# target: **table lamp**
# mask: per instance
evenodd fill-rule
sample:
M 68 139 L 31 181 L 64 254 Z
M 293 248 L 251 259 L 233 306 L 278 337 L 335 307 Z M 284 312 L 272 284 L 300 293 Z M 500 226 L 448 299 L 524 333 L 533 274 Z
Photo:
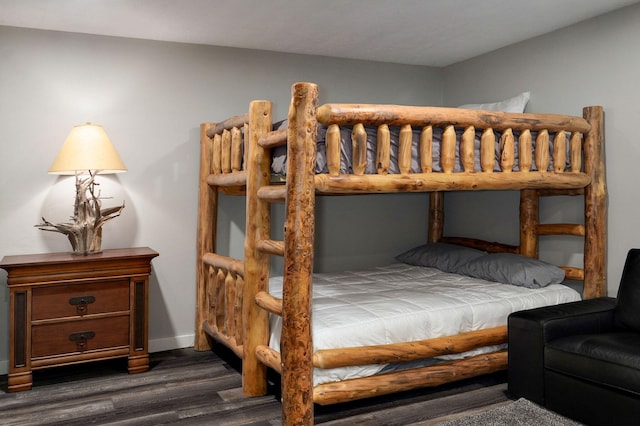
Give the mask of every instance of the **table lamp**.
M 74 210 L 71 222 L 53 224 L 42 217 L 42 223 L 35 226 L 44 231 L 58 232 L 66 235 L 70 241 L 74 254 L 88 255 L 101 252 L 102 234 L 102 226 L 108 221 L 119 216 L 124 207 L 124 203 L 120 206 L 108 208 L 102 208 L 102 199 L 95 180 L 97 174 L 119 173 L 127 170 L 102 126 L 90 123 L 86 123 L 72 128 L 55 160 L 49 170 L 50 174 L 75 175 L 76 191 Z

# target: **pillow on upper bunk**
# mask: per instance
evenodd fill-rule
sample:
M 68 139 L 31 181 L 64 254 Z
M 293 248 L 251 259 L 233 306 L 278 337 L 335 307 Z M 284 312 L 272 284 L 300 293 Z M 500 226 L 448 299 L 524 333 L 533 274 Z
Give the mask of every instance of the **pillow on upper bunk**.
M 468 247 L 453 244 L 443 243 L 430 243 L 415 247 L 395 257 L 395 259 L 400 262 L 415 266 L 431 267 L 439 269 L 445 272 L 453 272 L 464 264 L 476 258 L 486 255 L 486 252 Z
M 453 272 L 469 276 L 486 280 L 530 288 L 540 288 L 548 285 L 561 283 L 565 277 L 565 271 L 557 266 L 535 259 L 518 254 L 508 253 L 491 253 L 463 264 Z
M 519 113 L 523 113 L 530 98 L 530 92 L 527 91 L 515 96 L 498 102 L 477 104 L 467 104 L 459 106 L 458 108 L 480 110 L 497 111 Z

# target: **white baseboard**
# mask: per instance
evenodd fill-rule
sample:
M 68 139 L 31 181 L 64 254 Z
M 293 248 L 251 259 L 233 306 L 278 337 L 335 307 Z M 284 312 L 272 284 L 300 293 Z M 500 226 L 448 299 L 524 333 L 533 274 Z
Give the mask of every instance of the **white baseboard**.
M 187 334 L 187 335 L 168 337 L 170 338 L 153 339 L 149 341 L 149 351 L 150 353 L 182 348 L 191 347 L 194 345 L 195 334 Z M 8 374 L 8 360 L 0 360 L 0 375 L 4 375 Z
M 195 334 L 188 334 L 186 335 L 178 336 L 174 336 L 166 338 L 157 339 L 153 339 L 149 341 L 149 351 L 150 353 L 182 348 L 190 347 L 194 346 Z

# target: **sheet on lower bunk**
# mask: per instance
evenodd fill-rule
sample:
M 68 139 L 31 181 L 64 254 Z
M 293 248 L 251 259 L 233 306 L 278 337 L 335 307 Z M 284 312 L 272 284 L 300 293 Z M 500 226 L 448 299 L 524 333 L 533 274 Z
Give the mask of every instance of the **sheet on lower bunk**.
M 313 290 L 313 336 L 314 350 L 334 348 L 406 342 L 458 334 L 464 332 L 505 325 L 509 313 L 519 310 L 579 300 L 581 296 L 578 292 L 559 283 L 538 289 L 532 289 L 476 279 L 461 275 L 446 273 L 437 269 L 403 264 L 393 264 L 366 270 L 318 274 L 314 275 Z M 314 372 L 314 385 L 328 382 L 372 375 L 381 371 L 386 365 L 369 365 L 325 370 L 317 368 Z M 271 348 L 279 350 L 282 321 L 280 316 L 271 316 Z M 270 293 L 279 298 L 282 294 L 282 277 L 273 277 L 270 282 Z
M 341 163 L 340 168 L 340 173 L 352 173 L 352 153 L 351 126 L 342 126 L 340 130 Z M 377 126 L 365 126 L 367 137 L 367 161 L 366 174 L 376 174 Z M 326 137 L 327 127 L 321 124 L 318 126 L 317 145 L 316 173 L 328 173 L 326 149 Z M 390 127 L 390 157 L 389 174 L 399 174 L 398 157 L 398 145 L 400 129 L 396 127 Z M 434 127 L 432 141 L 432 170 L 436 172 L 442 172 L 440 160 L 440 145 L 442 138 L 442 129 Z M 286 175 L 286 147 L 278 147 L 273 151 L 272 172 L 277 175 Z M 418 159 L 419 145 L 421 129 L 417 128 L 412 130 L 412 154 L 411 173 L 420 173 L 421 169 Z M 480 143 L 482 132 L 476 130 L 474 142 L 474 171 L 481 172 L 480 157 Z M 501 134 L 495 131 L 495 160 L 494 171 L 500 171 L 500 159 L 501 153 L 500 140 Z M 514 171 L 519 170 L 518 163 L 518 132 L 514 132 Z M 553 148 L 554 134 L 549 134 L 549 165 L 548 170 L 554 170 L 552 154 Z M 458 172 L 463 170 L 458 150 L 457 148 L 454 171 Z M 286 128 L 286 121 L 275 124 L 273 129 Z M 456 137 L 459 142 L 464 129 L 456 128 Z M 536 132 L 532 132 L 532 138 L 535 147 Z M 532 171 L 537 169 L 534 157 L 532 167 Z M 569 143 L 566 148 L 568 158 Z

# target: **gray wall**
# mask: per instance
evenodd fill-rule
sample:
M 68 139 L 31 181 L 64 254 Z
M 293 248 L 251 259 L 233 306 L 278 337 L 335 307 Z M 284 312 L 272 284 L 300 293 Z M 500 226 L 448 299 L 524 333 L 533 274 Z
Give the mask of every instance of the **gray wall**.
M 104 247 L 150 246 L 161 253 L 155 260 L 151 286 L 150 333 L 151 351 L 191 345 L 193 337 L 195 294 L 195 238 L 199 123 L 245 112 L 250 99 L 273 99 L 276 116 L 285 118 L 291 84 L 297 80 L 320 83 L 322 102 L 371 102 L 446 105 L 499 100 L 526 90 L 533 92 L 528 111 L 580 114 L 584 105 L 599 104 L 605 107 L 609 201 L 609 293 L 615 295 L 626 250 L 638 245 L 640 231 L 635 230 L 640 208 L 633 185 L 639 179 L 640 150 L 631 130 L 640 118 L 634 95 L 639 94 L 640 56 L 636 51 L 640 36 L 640 6 L 634 6 L 443 69 L 438 69 L 275 53 L 70 34 L 0 27 L 0 236 L 0 256 L 69 250 L 65 236 L 39 231 L 33 227 L 43 215 L 57 223 L 71 215 L 74 179 L 47 175 L 47 170 L 71 127 L 89 120 L 104 125 L 128 168 L 128 173 L 101 178 L 102 193 L 113 197 L 112 203 L 127 203 L 123 215 L 105 226 Z M 425 196 L 338 197 L 320 200 L 317 266 L 324 271 L 390 260 L 396 252 L 425 238 L 427 203 Z M 517 242 L 517 193 L 460 195 L 448 197 L 447 232 Z M 220 249 L 238 257 L 242 252 L 244 223 L 237 221 L 244 208 L 242 198 L 222 197 Z M 546 257 L 569 264 L 579 263 L 580 243 L 565 240 L 545 243 Z M 544 216 L 553 221 L 580 220 L 580 200 L 561 199 L 562 210 L 553 212 L 543 204 Z M 0 314 L 0 374 L 7 370 L 7 317 Z M 0 312 L 7 312 L 8 292 L 3 284 L 0 291 Z M 574 255 L 563 255 L 554 247 L 567 245 Z M 0 271 L 0 285 L 7 277 Z
M 89 121 L 104 125 L 129 172 L 99 178 L 103 195 L 114 197 L 104 205 L 127 203 L 122 216 L 105 225 L 103 248 L 150 246 L 161 254 L 153 262 L 150 303 L 150 349 L 154 351 L 192 345 L 194 329 L 195 283 L 195 250 L 199 137 L 199 123 L 245 112 L 251 99 L 269 99 L 275 102 L 275 117 L 286 117 L 291 83 L 311 80 L 321 86 L 321 101 L 423 104 L 441 104 L 441 69 L 275 53 L 0 27 L 0 256 L 70 250 L 67 239 L 62 234 L 43 232 L 33 228 L 42 215 L 54 222 L 64 222 L 72 213 L 74 178 L 48 175 L 47 171 L 72 126 Z M 319 200 L 319 226 L 323 228 L 317 260 L 318 267 L 325 270 L 389 260 L 399 251 L 426 238 L 424 218 L 428 205 L 424 194 L 390 199 L 396 208 L 380 209 L 380 200 L 356 200 L 352 197 Z M 220 249 L 241 257 L 244 223 L 236 223 L 244 207 L 242 198 L 222 197 L 219 228 L 229 231 L 220 235 Z M 8 334 L 6 273 L 0 272 L 0 374 L 7 372 Z
M 531 98 L 526 111 L 582 115 L 582 107 L 590 105 L 603 105 L 605 113 L 605 130 L 608 191 L 608 289 L 611 296 L 616 294 L 623 264 L 629 248 L 640 246 L 640 231 L 637 226 L 640 210 L 637 183 L 640 179 L 640 140 L 635 133 L 640 117 L 640 110 L 636 104 L 640 88 L 640 55 L 637 48 L 640 42 L 640 5 L 634 5 L 588 21 L 445 68 L 443 92 L 445 105 L 457 105 L 471 100 L 490 101 L 510 96 L 525 90 L 531 90 Z M 449 198 L 449 224 L 455 224 L 455 232 L 471 230 L 471 224 L 461 220 L 473 210 L 481 208 L 487 224 L 479 229 L 486 235 L 502 235 L 504 239 L 517 241 L 517 224 L 503 221 L 505 204 L 510 209 L 517 200 L 512 194 L 492 194 L 496 206 L 485 215 L 487 206 L 480 196 L 474 197 L 469 203 L 458 196 Z M 582 199 L 561 199 L 562 210 L 551 213 L 548 200 L 542 206 L 542 217 L 552 222 L 580 220 Z M 544 243 L 542 254 L 556 261 L 574 264 L 582 261 L 578 255 L 561 255 L 560 246 L 565 245 L 575 246 L 574 253 L 581 253 L 581 247 L 574 241 L 551 240 Z

